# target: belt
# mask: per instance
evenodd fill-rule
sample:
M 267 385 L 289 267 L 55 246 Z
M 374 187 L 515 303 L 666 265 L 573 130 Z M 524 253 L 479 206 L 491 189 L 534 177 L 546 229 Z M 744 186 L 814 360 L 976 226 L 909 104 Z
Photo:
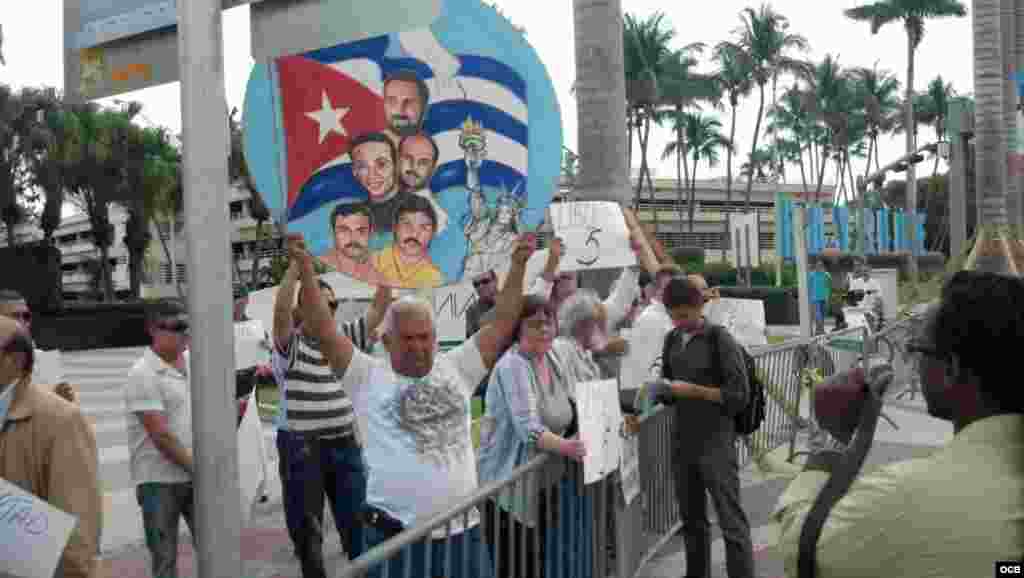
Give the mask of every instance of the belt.
M 281 428 L 277 431 L 285 433 L 292 439 L 306 441 L 304 442 L 325 444 L 341 448 L 355 448 L 357 449 L 362 447 L 354 432 L 329 436 L 321 436 L 314 433 L 307 433 Z
M 368 506 L 364 506 L 362 513 L 362 520 L 365 525 L 375 528 L 380 531 L 390 535 L 398 534 L 404 530 L 404 524 L 379 508 Z

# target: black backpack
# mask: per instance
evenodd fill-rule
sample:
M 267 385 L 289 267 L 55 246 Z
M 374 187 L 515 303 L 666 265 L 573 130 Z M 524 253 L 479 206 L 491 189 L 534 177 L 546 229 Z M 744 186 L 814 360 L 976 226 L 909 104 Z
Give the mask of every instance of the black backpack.
M 749 353 L 741 344 L 740 351 L 743 357 L 747 376 L 750 396 L 747 406 L 734 418 L 736 433 L 747 437 L 757 431 L 763 422 L 766 414 L 766 401 L 764 385 L 759 375 L 754 358 Z M 719 347 L 721 337 L 719 333 L 726 330 L 721 327 L 716 327 L 712 330 L 713 334 L 713 348 L 716 364 L 721 368 L 721 359 Z
M 763 422 L 766 414 L 766 401 L 764 385 L 758 373 L 754 358 L 747 352 L 746 348 L 739 346 L 744 359 L 748 381 L 750 396 L 747 406 L 734 419 L 735 429 L 738 434 L 746 436 L 750 435 L 757 431 Z M 712 350 L 715 357 L 715 365 L 719 368 L 717 373 L 721 374 L 721 357 L 719 345 L 721 337 L 719 333 L 726 330 L 720 326 L 715 326 L 708 329 L 712 339 Z M 676 328 L 672 330 L 665 340 L 662 356 L 663 365 L 666 366 L 670 349 L 680 340 L 680 330 Z

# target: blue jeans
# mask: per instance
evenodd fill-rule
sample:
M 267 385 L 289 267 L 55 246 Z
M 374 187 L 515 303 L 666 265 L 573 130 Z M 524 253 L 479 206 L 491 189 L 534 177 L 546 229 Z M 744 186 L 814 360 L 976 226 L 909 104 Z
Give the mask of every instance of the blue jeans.
M 476 526 L 459 534 L 451 535 L 450 556 L 446 556 L 445 540 L 431 540 L 429 567 L 427 560 L 427 544 L 422 540 L 408 546 L 386 562 L 389 577 L 432 578 L 436 577 L 455 578 L 493 578 L 493 566 L 488 549 L 481 539 L 480 527 Z M 388 540 L 396 534 L 367 525 L 365 532 L 368 550 Z M 383 574 L 383 563 L 371 569 L 367 574 L 368 578 L 380 578 Z M 405 574 L 405 557 L 411 555 L 409 575 Z M 446 572 L 446 558 L 448 558 L 450 570 Z
M 149 482 L 136 485 L 136 496 L 141 509 L 146 544 L 151 556 L 152 578 L 178 578 L 177 570 L 179 522 L 183 517 L 195 542 L 194 519 L 194 492 L 192 483 L 154 483 Z
M 325 574 L 323 551 L 323 514 L 325 493 L 347 556 L 352 560 L 364 551 L 364 529 L 360 519 L 366 496 L 366 473 L 361 449 L 353 437 L 320 440 L 279 429 L 277 435 L 280 474 L 283 490 L 283 501 L 287 527 L 301 565 L 303 578 L 323 578 Z

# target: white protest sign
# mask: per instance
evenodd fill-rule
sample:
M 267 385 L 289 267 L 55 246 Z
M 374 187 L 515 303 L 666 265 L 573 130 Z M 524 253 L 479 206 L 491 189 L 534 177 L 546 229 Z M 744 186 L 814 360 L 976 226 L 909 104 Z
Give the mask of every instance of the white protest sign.
M 629 343 L 629 349 L 622 362 L 620 373 L 620 382 L 622 390 L 634 390 L 640 388 L 643 382 L 651 378 L 661 377 L 661 359 L 665 338 L 671 329 L 671 320 L 665 315 L 650 309 L 651 305 L 637 319 L 632 329 L 621 334 Z
M 762 300 L 724 298 L 711 301 L 705 307 L 704 314 L 706 319 L 713 324 L 724 326 L 735 339 L 746 348 L 767 345 L 766 318 L 764 304 Z
M 590 484 L 600 480 L 619 467 L 621 448 L 621 430 L 623 422 L 617 385 L 615 379 L 577 383 L 575 400 L 577 405 L 580 437 L 586 448 L 586 454 L 583 460 L 584 478 L 585 484 Z
M 239 428 L 238 452 L 239 462 L 239 475 L 242 521 L 243 526 L 247 525 L 251 517 L 253 505 L 262 492 L 268 476 L 267 469 L 269 462 L 263 435 L 263 430 L 258 413 L 255 390 L 250 395 L 245 413 Z
M 623 438 L 621 445 L 620 474 L 621 483 L 624 499 L 627 506 L 640 494 L 641 489 L 640 484 L 639 439 L 637 435 L 631 435 Z
M 635 265 L 637 261 L 630 243 L 628 228 L 620 206 L 612 202 L 580 201 L 576 202 L 553 203 L 549 207 L 549 221 L 555 236 L 563 240 L 563 254 L 558 271 L 572 271 L 617 268 Z M 527 280 L 531 280 L 540 274 L 547 260 L 548 250 L 541 250 L 532 255 L 527 266 Z
M 40 350 L 34 350 L 33 374 L 32 379 L 34 384 L 55 385 L 64 381 L 61 352 L 57 350 L 44 351 Z
M 265 344 L 266 336 L 263 323 L 258 318 L 245 322 L 234 323 L 234 339 L 236 369 L 246 369 L 262 364 L 269 364 L 269 354 Z
M 76 524 L 76 518 L 51 506 L 35 496 L 0 478 L 0 576 L 8 575 L 20 578 L 52 578 L 70 535 Z

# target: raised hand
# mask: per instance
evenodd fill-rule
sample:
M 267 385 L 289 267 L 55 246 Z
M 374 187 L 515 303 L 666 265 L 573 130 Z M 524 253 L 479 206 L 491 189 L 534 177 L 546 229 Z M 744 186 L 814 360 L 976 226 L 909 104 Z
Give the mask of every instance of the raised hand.
M 512 260 L 513 264 L 525 265 L 536 249 L 537 243 L 536 235 L 533 233 L 524 233 L 518 239 L 512 255 Z
M 295 262 L 300 263 L 311 257 L 306 248 L 304 237 L 299 233 L 288 233 L 286 240 L 289 257 Z

